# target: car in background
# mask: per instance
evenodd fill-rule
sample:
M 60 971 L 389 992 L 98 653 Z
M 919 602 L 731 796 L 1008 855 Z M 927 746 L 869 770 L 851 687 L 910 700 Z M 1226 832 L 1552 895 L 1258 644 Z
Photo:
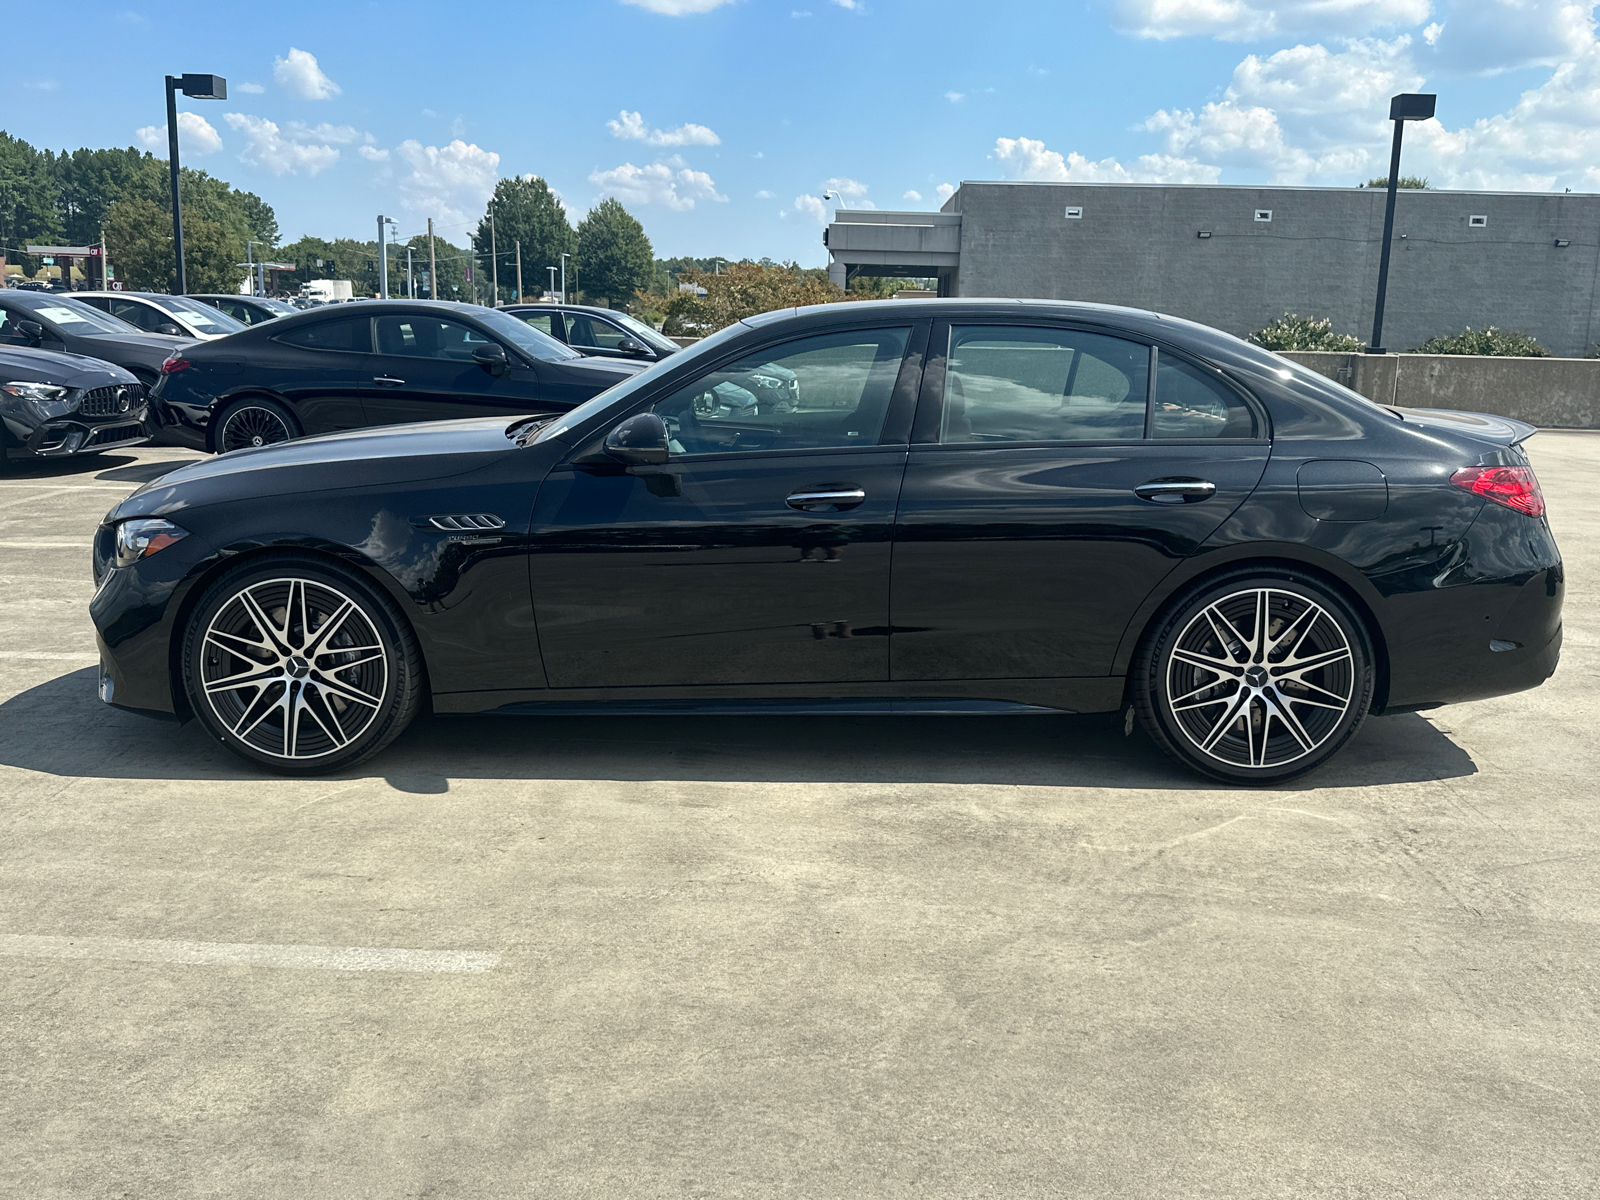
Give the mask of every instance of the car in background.
M 501 308 L 542 332 L 563 342 L 586 355 L 653 362 L 668 357 L 681 349 L 678 344 L 639 320 L 623 312 L 592 306 L 541 304 L 516 304 Z
M 645 369 L 648 364 L 588 358 L 506 313 L 479 306 L 440 301 L 371 301 L 320 308 L 252 327 L 227 339 L 190 346 L 164 363 L 154 397 L 163 439 L 219 453 L 352 428 L 490 415 L 556 414 L 566 411 Z
M 246 324 L 206 304 L 188 297 L 146 292 L 88 291 L 73 294 L 81 301 L 148 332 L 210 340 L 224 337 L 247 328 Z
M 131 447 L 148 441 L 146 392 L 142 384 L 128 371 L 101 360 L 81 355 L 27 348 L 0 347 L 0 471 L 14 459 L 69 457 Z
M 258 324 L 285 316 L 295 314 L 301 310 L 287 301 L 265 297 L 218 294 L 189 294 L 188 298 L 212 306 L 245 326 Z
M 113 363 L 132 373 L 149 390 L 160 377 L 162 363 L 176 351 L 193 344 L 193 339 L 143 331 L 73 297 L 32 290 L 0 289 L 0 346 L 20 346 L 79 354 Z

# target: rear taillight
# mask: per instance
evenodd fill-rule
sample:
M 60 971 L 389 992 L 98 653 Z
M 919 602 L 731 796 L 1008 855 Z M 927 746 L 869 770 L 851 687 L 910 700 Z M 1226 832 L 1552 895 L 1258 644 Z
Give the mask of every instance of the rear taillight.
M 174 374 L 190 368 L 194 365 L 191 361 L 184 358 L 179 355 L 175 354 L 165 359 L 161 366 L 161 374 L 166 375 Z
M 1545 513 L 1545 505 L 1537 478 L 1531 467 L 1519 466 L 1463 467 L 1452 474 L 1450 482 L 1475 494 L 1529 516 L 1538 517 Z

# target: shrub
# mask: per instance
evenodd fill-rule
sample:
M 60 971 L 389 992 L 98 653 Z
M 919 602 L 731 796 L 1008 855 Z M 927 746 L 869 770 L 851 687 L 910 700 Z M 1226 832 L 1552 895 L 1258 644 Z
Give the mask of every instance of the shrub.
M 1411 353 L 1498 356 L 1539 357 L 1549 356 L 1549 352 L 1530 335 L 1489 326 L 1481 330 L 1466 329 L 1461 333 L 1433 338 L 1414 348 Z
M 1313 351 L 1358 352 L 1364 349 L 1364 343 L 1354 335 L 1334 333 L 1331 318 L 1302 317 L 1291 312 L 1248 335 L 1249 341 L 1266 349 L 1276 351 Z

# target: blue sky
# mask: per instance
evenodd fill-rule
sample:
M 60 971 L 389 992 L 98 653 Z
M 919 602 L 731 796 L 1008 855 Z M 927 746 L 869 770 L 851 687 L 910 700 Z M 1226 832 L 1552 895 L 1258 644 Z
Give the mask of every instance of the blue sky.
M 71 52 L 12 55 L 3 128 L 44 148 L 141 144 L 165 154 L 162 74 L 209 70 L 229 78 L 227 102 L 184 101 L 183 160 L 260 194 L 275 207 L 284 236 L 374 236 L 376 213 L 396 216 L 403 237 L 435 218 L 440 233 L 460 242 L 499 175 L 538 173 L 565 199 L 575 219 L 603 195 L 617 195 L 643 222 L 659 253 L 826 261 L 819 234 L 839 191 L 847 205 L 931 209 L 964 178 L 1347 185 L 1387 171 L 1387 97 L 1400 90 L 1438 91 L 1439 119 L 1408 131 L 1406 167 L 1445 187 L 1600 191 L 1600 56 L 1592 4 L 1578 0 L 913 0 L 543 0 L 422 5 L 408 2 L 185 6 L 184 11 L 92 2 L 79 6 Z

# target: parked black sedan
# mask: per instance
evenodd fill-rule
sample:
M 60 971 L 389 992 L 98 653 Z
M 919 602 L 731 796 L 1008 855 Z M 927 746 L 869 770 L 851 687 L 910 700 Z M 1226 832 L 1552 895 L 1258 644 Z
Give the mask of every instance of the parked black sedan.
M 253 325 L 298 313 L 300 309 L 287 301 L 267 297 L 224 294 L 198 294 L 190 293 L 188 298 L 214 307 L 244 325 Z
M 193 339 L 146 332 L 70 296 L 8 288 L 0 290 L 0 345 L 30 347 L 85 355 L 115 364 L 132 373 L 148 390 L 159 380 L 162 363 L 175 352 L 193 344 Z
M 429 699 L 435 712 L 1095 713 L 1128 708 L 1155 742 L 1200 773 L 1237 784 L 1281 781 L 1325 763 L 1373 712 L 1401 712 L 1533 688 L 1553 673 L 1561 646 L 1562 565 L 1522 443 L 1533 427 L 1491 416 L 1384 408 L 1264 350 L 1200 325 L 1137 311 L 1079 304 L 945 300 L 831 305 L 748 319 L 555 420 L 462 420 L 308 439 L 183 467 L 110 511 L 94 543 L 102 699 L 120 706 L 190 717 L 247 760 L 289 774 L 342 769 L 383 747 Z M 799 403 L 783 412 L 706 402 L 776 363 L 795 374 Z
M 680 345 L 643 322 L 623 312 L 592 306 L 546 304 L 519 304 L 502 308 L 542 332 L 564 342 L 585 355 L 654 362 L 678 352 Z
M 33 349 L 0 347 L 0 470 L 11 459 L 70 457 L 139 445 L 149 440 L 145 388 L 128 372 L 107 362 L 85 356 Z
M 282 317 L 213 343 L 192 346 L 168 360 L 153 395 L 165 438 L 216 453 L 280 442 L 307 435 L 369 426 L 485 415 L 549 414 L 563 412 L 644 369 L 644 364 L 589 359 L 505 313 L 474 305 L 427 301 L 371 301 Z

